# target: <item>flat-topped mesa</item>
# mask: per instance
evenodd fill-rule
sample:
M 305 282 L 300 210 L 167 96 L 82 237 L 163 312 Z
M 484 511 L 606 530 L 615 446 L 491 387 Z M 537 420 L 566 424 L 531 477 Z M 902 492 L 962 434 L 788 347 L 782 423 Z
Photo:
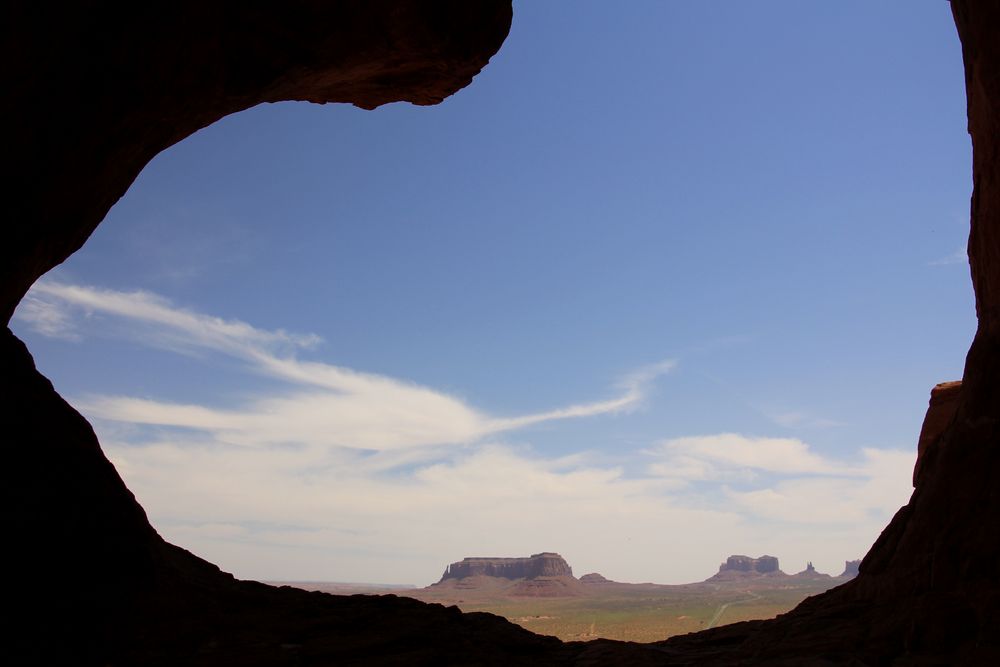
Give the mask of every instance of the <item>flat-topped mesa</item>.
M 785 576 L 785 573 L 780 570 L 778 558 L 766 555 L 755 558 L 743 555 L 733 555 L 728 557 L 726 561 L 720 565 L 718 573 L 708 580 L 728 580 L 738 578 L 765 576 Z
M 572 569 L 558 553 L 550 552 L 542 552 L 529 557 L 511 558 L 468 557 L 447 567 L 441 579 L 442 582 L 449 579 L 460 579 L 473 576 L 486 576 L 510 579 L 532 579 L 538 577 L 565 576 L 572 577 Z
M 731 555 L 725 562 L 720 565 L 719 572 L 732 571 L 762 574 L 766 574 L 780 571 L 779 562 L 776 557 L 765 555 L 755 558 L 742 555 Z

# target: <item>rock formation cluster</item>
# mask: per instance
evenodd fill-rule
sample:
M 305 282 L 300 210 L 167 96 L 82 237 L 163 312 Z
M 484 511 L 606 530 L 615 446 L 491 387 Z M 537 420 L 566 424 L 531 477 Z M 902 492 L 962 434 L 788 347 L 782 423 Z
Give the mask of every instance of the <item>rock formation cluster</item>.
M 828 579 L 832 579 L 831 575 L 824 573 L 818 572 L 815 568 L 812 562 L 808 562 L 806 568 L 792 576 L 798 579 L 809 579 L 813 580 Z
M 440 581 L 477 576 L 485 576 L 509 579 L 533 579 L 539 577 L 573 576 L 571 568 L 559 554 L 551 552 L 543 552 L 523 558 L 497 558 L 467 557 L 462 560 L 448 565 Z
M 779 560 L 775 557 L 766 555 L 755 558 L 743 555 L 731 555 L 719 567 L 719 571 L 706 581 L 711 582 L 729 582 L 762 578 L 769 578 L 792 577 L 803 579 L 825 579 L 832 578 L 830 574 L 821 573 L 816 570 L 812 562 L 808 562 L 805 569 L 793 575 L 789 575 L 780 569 Z M 844 573 L 841 577 L 849 577 L 846 571 L 850 569 L 852 563 L 856 569 L 860 561 L 847 561 Z
M 739 623 L 646 646 L 605 641 L 566 644 L 522 630 L 500 618 L 391 597 L 340 597 L 236 581 L 212 565 L 162 540 L 103 453 L 91 427 L 38 372 L 26 347 L 8 330 L 0 334 L 0 406 L 5 477 L 2 516 L 8 542 L 5 598 L 12 613 L 2 632 L 7 664 L 279 665 L 284 664 L 478 664 L 783 665 L 1000 664 L 1000 530 L 1000 317 L 1000 2 L 952 0 L 951 7 L 962 45 L 973 156 L 973 189 L 968 253 L 979 321 L 959 390 L 939 390 L 929 410 L 912 497 L 889 524 L 858 567 L 858 576 L 773 620 Z M 365 2 L 205 3 L 192 0 L 150 0 L 140 3 L 44 3 L 14 0 L 4 7 L 4 43 L 5 216 L 0 247 L 0 313 L 5 324 L 33 282 L 79 249 L 147 162 L 170 145 L 227 115 L 266 101 L 348 102 L 369 109 L 395 100 L 431 105 L 465 86 L 499 48 L 508 33 L 512 14 L 509 0 L 369 0 Z

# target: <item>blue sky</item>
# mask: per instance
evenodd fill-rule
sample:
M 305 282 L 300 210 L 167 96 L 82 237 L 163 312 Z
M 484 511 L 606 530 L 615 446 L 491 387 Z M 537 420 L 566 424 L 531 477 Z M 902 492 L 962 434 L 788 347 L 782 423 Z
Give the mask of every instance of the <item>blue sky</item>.
M 681 582 L 705 578 L 728 553 L 775 554 L 789 572 L 812 560 L 820 570 L 839 572 L 845 559 L 860 557 L 908 494 L 910 469 L 929 388 L 958 377 L 976 325 L 965 251 L 971 178 L 960 49 L 946 2 L 517 3 L 510 38 L 471 86 L 434 108 L 395 104 L 370 112 L 341 105 L 267 104 L 222 120 L 155 158 L 81 251 L 39 282 L 12 323 L 56 387 L 94 423 L 107 452 L 162 534 L 238 575 L 251 578 L 428 583 L 460 557 L 560 551 L 577 570 L 629 581 Z

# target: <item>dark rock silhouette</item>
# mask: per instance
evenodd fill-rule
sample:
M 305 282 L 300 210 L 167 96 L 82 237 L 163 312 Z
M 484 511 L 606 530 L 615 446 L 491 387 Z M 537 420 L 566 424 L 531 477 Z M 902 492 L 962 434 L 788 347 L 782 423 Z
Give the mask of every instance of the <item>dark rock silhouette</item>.
M 35 369 L 29 353 L 8 330 L 0 338 L 0 422 L 4 435 L 4 502 L 7 622 L 2 626 L 5 663 L 42 665 L 517 664 L 829 665 L 1000 664 L 1000 530 L 1000 321 L 1000 3 L 951 0 L 965 65 L 974 183 L 968 251 L 979 324 L 949 416 L 928 415 L 912 498 L 895 516 L 860 564 L 858 576 L 773 620 L 739 623 L 646 646 L 605 641 L 566 644 L 522 630 L 498 617 L 389 597 L 341 597 L 239 581 L 161 539 L 104 455 L 90 426 Z M 6 324 L 29 285 L 80 247 L 148 161 L 164 149 L 220 118 L 259 103 L 286 100 L 352 103 L 368 109 L 397 99 L 431 105 L 468 84 L 503 42 L 511 23 L 511 3 L 490 0 L 245 3 L 148 0 L 140 3 L 43 3 L 14 0 L 3 8 L 5 161 L 4 218 L 0 248 L 0 314 Z
M 442 576 L 441 581 L 477 576 L 485 576 L 512 579 L 565 576 L 572 577 L 572 571 L 569 565 L 559 554 L 551 552 L 543 552 L 524 558 L 493 558 L 469 557 L 449 565 Z
M 928 449 L 934 447 L 954 417 L 958 407 L 962 384 L 960 381 L 939 383 L 932 389 L 928 408 L 923 422 L 918 440 L 918 452 L 913 473 L 913 483 L 915 487 L 918 483 L 922 462 L 928 455 Z
M 578 578 L 580 582 L 586 584 L 604 584 L 617 583 L 606 578 L 602 575 L 598 573 L 589 573 Z

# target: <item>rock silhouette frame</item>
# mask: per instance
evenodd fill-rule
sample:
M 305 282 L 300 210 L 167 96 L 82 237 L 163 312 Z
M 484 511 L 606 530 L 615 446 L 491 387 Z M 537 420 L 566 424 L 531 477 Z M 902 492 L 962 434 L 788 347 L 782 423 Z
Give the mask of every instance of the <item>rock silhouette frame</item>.
M 741 623 L 645 646 L 604 641 L 565 644 L 529 633 L 498 618 L 397 598 L 337 597 L 237 581 L 214 566 L 160 539 L 102 451 L 90 426 L 38 373 L 25 346 L 7 329 L 0 337 L 0 418 L 4 431 L 4 523 L 8 528 L 8 624 L 3 625 L 5 654 L 15 664 L 744 664 L 1000 664 L 1000 491 L 1000 192 L 1000 4 L 973 0 L 951 0 L 963 51 L 974 162 L 969 255 L 979 324 L 952 413 L 923 447 L 916 489 L 863 560 L 858 577 L 774 620 Z M 32 283 L 79 248 L 143 167 L 155 154 L 221 117 L 265 101 L 350 102 L 367 109 L 398 99 L 432 105 L 467 84 L 502 44 L 511 22 L 510 1 L 407 0 L 246 2 L 38 3 L 16 0 L 4 8 L 5 106 L 6 216 L 0 248 L 0 311 L 6 323 Z

